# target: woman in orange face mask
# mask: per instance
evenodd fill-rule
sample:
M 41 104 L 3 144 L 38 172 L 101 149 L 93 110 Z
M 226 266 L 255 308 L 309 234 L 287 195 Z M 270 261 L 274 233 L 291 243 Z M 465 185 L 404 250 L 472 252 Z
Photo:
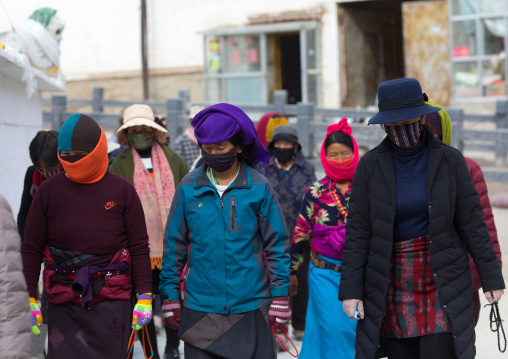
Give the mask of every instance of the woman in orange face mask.
M 134 187 L 125 179 L 107 171 L 108 162 L 106 137 L 101 127 L 91 118 L 84 115 L 76 114 L 69 117 L 60 130 L 58 141 L 58 156 L 66 172 L 48 178 L 39 186 L 28 215 L 22 252 L 23 268 L 29 294 L 32 317 L 32 330 L 37 336 L 42 319 L 36 300 L 41 263 L 45 261 L 44 285 L 49 297 L 48 312 L 48 358 L 119 358 L 126 357 L 131 324 L 137 331 L 151 320 L 152 284 L 148 240 L 142 205 Z M 132 281 L 139 301 L 133 309 L 131 299 Z

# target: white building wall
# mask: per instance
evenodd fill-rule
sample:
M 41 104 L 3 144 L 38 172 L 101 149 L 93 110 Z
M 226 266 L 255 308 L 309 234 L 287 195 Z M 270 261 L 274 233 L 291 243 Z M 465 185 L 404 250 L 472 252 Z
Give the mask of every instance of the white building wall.
M 339 105 L 339 57 L 337 13 L 337 1 L 327 0 L 213 0 L 185 0 L 178 1 L 156 0 L 147 0 L 148 26 L 149 67 L 153 69 L 203 66 L 203 38 L 200 32 L 218 28 L 243 26 L 247 24 L 249 16 L 265 13 L 271 14 L 292 10 L 296 11 L 321 6 L 325 8 L 322 20 L 321 42 L 322 88 L 323 105 L 327 107 L 335 107 Z M 36 9 L 42 7 L 50 7 L 58 10 L 58 15 L 67 22 L 61 45 L 61 66 L 68 79 L 74 79 L 93 74 L 137 70 L 141 70 L 140 37 L 140 0 L 72 0 L 23 0 L 23 6 L 19 6 L 19 0 L 2 0 L 14 25 L 19 25 Z M 10 27 L 4 10 L 0 7 L 0 31 L 7 31 Z
M 0 140 L 1 148 L 0 152 L 1 156 L 0 177 L 0 193 L 6 198 L 12 209 L 15 218 L 19 210 L 25 175 L 27 167 L 32 164 L 29 155 L 28 147 L 32 139 L 35 135 L 42 127 L 42 101 L 37 91 L 29 100 L 27 97 L 25 85 L 10 78 L 0 73 L 0 106 L 1 110 L 0 119 Z

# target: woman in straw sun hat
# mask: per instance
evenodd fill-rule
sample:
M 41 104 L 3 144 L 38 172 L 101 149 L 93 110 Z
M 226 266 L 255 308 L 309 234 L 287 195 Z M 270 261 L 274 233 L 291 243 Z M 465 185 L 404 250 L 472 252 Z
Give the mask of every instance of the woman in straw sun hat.
M 463 156 L 456 150 L 442 143 L 423 127 L 427 115 L 441 109 L 425 104 L 426 98 L 417 79 L 405 78 L 382 83 L 378 89 L 379 113 L 370 119 L 369 124 L 381 124 L 388 136 L 375 148 L 363 156 L 357 167 L 350 202 L 339 296 L 346 314 L 353 319 L 356 309 L 362 319 L 357 324 L 356 358 L 374 358 L 380 344 L 391 359 L 404 358 L 460 359 L 475 358 L 473 301 L 468 252 L 472 255 L 478 268 L 483 289 L 490 304 L 501 299 L 505 286 L 499 264 L 483 219 L 482 208 Z
M 117 137 L 120 144 L 129 146 L 126 150 L 116 157 L 110 167 L 110 171 L 118 174 L 130 181 L 134 186 L 141 200 L 145 216 L 150 246 L 150 255 L 153 279 L 153 294 L 159 294 L 159 275 L 162 263 L 163 245 L 163 236 L 170 205 L 180 180 L 188 173 L 188 167 L 182 157 L 165 145 L 159 144 L 159 140 L 164 138 L 169 131 L 155 122 L 152 109 L 148 105 L 136 104 L 125 109 L 123 117 L 123 124 L 117 131 Z M 165 327 L 167 339 L 165 353 L 167 358 L 178 358 L 178 341 L 175 330 Z M 154 350 L 154 357 L 158 358 L 159 354 L 157 349 L 155 327 L 153 322 L 147 326 Z

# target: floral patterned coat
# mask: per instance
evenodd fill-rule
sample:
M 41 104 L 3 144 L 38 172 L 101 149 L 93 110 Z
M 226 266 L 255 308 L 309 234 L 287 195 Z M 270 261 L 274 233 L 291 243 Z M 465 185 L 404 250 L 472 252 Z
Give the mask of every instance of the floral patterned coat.
M 304 196 L 291 245 L 291 274 L 295 274 L 303 262 L 310 245 L 312 245 L 313 229 L 314 224 L 326 226 L 333 226 L 340 225 L 345 223 L 345 219 L 341 214 L 339 210 L 332 194 L 331 189 L 335 186 L 335 182 L 326 175 L 324 178 L 314 183 L 308 187 Z M 343 208 L 347 211 L 351 187 L 351 183 L 348 189 L 344 194 L 336 188 L 336 192 L 340 199 Z M 310 248 L 316 252 L 315 248 Z

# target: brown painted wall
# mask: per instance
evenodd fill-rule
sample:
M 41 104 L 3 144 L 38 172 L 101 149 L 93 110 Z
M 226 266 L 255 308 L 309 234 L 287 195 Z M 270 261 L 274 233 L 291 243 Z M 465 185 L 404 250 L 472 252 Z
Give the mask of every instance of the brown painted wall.
M 405 66 L 405 76 L 417 78 L 430 99 L 442 105 L 449 105 L 451 98 L 451 73 L 448 10 L 447 1 L 422 1 L 420 2 L 403 2 L 402 7 Z

